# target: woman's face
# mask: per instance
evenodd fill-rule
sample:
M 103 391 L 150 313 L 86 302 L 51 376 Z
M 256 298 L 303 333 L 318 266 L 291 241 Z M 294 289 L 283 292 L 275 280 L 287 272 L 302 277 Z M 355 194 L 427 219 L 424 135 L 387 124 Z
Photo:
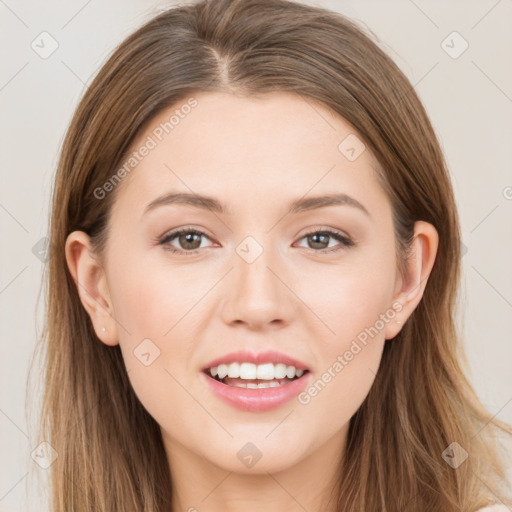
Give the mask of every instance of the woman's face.
M 344 444 L 348 423 L 369 392 L 378 369 L 385 340 L 395 336 L 405 319 L 399 294 L 402 281 L 397 271 L 391 207 L 375 176 L 376 162 L 348 124 L 317 103 L 286 92 L 248 98 L 219 93 L 200 93 L 167 110 L 152 121 L 131 148 L 139 152 L 140 162 L 122 179 L 112 214 L 104 268 L 112 319 L 106 319 L 107 333 L 97 332 L 104 343 L 120 345 L 131 383 L 142 404 L 160 425 L 170 461 L 186 452 L 203 463 L 238 472 L 274 472 L 306 461 L 325 447 L 338 456 Z M 259 381 L 232 378 L 230 385 L 214 380 L 202 371 L 237 351 L 247 351 L 224 362 L 245 363 L 243 377 L 251 377 L 252 363 L 262 363 Z M 296 367 L 308 371 L 291 384 L 276 379 L 280 371 L 289 371 L 290 359 L 297 361 Z M 189 200 L 165 200 L 169 194 L 183 194 Z M 250 386 L 273 379 L 272 387 L 256 388 Z M 338 195 L 338 203 L 313 198 Z M 191 202 L 192 196 L 209 196 L 203 203 Z M 173 237 L 171 232 L 181 229 L 186 232 Z M 226 368 L 236 376 L 236 364 Z M 248 389 L 233 385 L 250 382 Z

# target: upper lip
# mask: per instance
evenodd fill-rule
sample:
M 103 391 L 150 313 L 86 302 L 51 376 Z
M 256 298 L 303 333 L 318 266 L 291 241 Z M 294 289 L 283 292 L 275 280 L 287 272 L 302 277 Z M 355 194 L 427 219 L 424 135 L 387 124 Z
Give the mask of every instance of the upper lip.
M 257 353 L 245 350 L 241 350 L 224 355 L 213 360 L 203 367 L 202 371 L 208 370 L 210 368 L 218 366 L 221 364 L 229 364 L 235 362 L 247 362 L 256 364 L 256 365 L 268 363 L 277 364 L 281 363 L 289 366 L 293 366 L 297 369 L 308 370 L 307 365 L 292 357 L 276 351 L 271 350 Z

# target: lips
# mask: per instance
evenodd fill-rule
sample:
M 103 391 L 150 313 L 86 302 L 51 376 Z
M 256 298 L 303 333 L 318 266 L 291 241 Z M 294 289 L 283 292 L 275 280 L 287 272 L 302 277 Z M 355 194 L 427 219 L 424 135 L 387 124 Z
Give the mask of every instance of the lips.
M 201 372 L 200 377 L 203 381 L 211 393 L 225 404 L 245 412 L 263 412 L 278 408 L 297 397 L 307 386 L 311 381 L 312 375 L 307 371 L 303 376 L 281 386 L 262 389 L 247 389 L 226 385 L 212 378 Z
M 261 352 L 257 354 L 246 351 L 234 352 L 213 360 L 202 369 L 201 377 L 212 393 L 224 402 L 241 410 L 253 412 L 263 412 L 280 406 L 297 396 L 306 386 L 311 377 L 309 370 L 304 363 L 294 358 L 278 352 L 272 351 Z M 228 368 L 231 376 L 227 375 Z
M 217 367 L 221 364 L 229 364 L 237 362 L 241 363 L 246 362 L 258 365 L 267 363 L 278 364 L 284 364 L 288 366 L 293 366 L 297 369 L 305 371 L 309 369 L 306 364 L 288 355 L 274 351 L 268 351 L 257 353 L 250 352 L 242 349 L 241 351 L 233 352 L 220 357 L 213 360 L 203 367 L 202 372 L 213 367 Z

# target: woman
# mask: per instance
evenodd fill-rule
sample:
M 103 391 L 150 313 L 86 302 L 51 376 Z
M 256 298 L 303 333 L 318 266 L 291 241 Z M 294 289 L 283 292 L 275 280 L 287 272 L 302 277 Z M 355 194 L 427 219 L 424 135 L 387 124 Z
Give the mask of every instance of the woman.
M 214 0 L 166 10 L 126 39 L 101 69 L 78 106 L 64 142 L 53 194 L 45 363 L 47 370 L 41 435 L 59 455 L 51 467 L 52 510 L 145 511 L 197 510 L 476 511 L 496 503 L 510 506 L 496 436 L 512 428 L 494 418 L 481 406 L 463 371 L 461 342 L 453 321 L 460 276 L 460 230 L 452 188 L 440 146 L 422 104 L 404 74 L 351 20 L 327 10 L 282 0 Z

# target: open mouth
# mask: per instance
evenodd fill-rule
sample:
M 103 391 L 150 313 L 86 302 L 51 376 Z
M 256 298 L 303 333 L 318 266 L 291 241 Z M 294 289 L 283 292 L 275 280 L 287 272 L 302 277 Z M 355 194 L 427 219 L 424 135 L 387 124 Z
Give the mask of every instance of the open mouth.
M 311 371 L 302 363 L 288 356 L 270 351 L 256 355 L 242 351 L 238 353 L 230 354 L 211 362 L 200 370 L 205 374 L 204 382 L 215 396 L 229 405 L 245 412 L 263 412 L 278 408 L 293 399 L 304 390 L 311 378 L 310 375 Z M 270 363 L 268 359 L 280 361 L 275 363 Z M 245 356 L 247 356 L 253 362 L 248 362 Z
M 279 387 L 298 379 L 309 372 L 309 370 L 296 369 L 294 366 L 289 366 L 282 364 L 275 364 L 269 363 L 260 365 L 256 365 L 251 363 L 231 363 L 230 365 L 222 364 L 217 367 L 208 368 L 203 371 L 207 376 L 227 386 L 254 389 L 270 388 Z

